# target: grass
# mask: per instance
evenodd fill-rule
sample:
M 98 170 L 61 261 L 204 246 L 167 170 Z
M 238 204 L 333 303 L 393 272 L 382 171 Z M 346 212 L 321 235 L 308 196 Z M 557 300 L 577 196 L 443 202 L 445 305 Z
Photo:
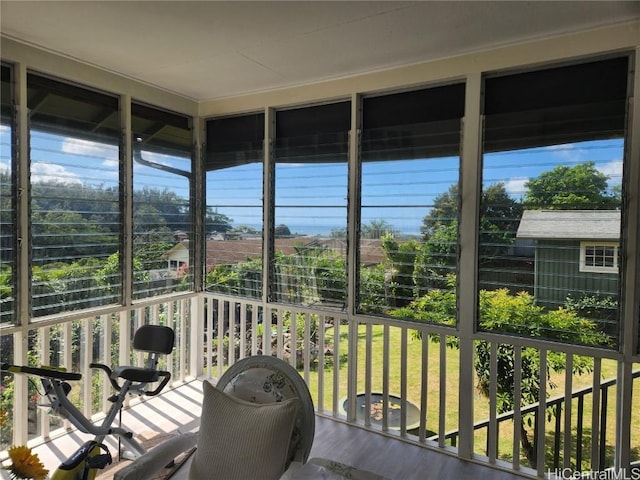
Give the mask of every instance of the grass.
M 427 430 L 434 433 L 439 432 L 440 403 L 442 399 L 444 409 L 444 431 L 457 430 L 459 406 L 459 351 L 454 348 L 446 348 L 442 359 L 440 345 L 431 341 L 427 343 L 428 369 L 426 373 L 427 389 Z M 322 408 L 331 412 L 334 402 L 347 397 L 347 329 L 343 326 L 340 331 L 340 343 L 338 349 L 340 359 L 337 375 L 337 399 L 334 393 L 334 357 L 325 357 Z M 408 370 L 406 374 L 407 380 L 407 400 L 420 407 L 423 374 L 422 369 L 422 341 L 408 333 L 406 349 Z M 390 393 L 399 394 L 401 390 L 401 366 L 402 328 L 388 327 L 388 381 Z M 384 345 L 385 331 L 383 326 L 371 326 L 371 391 L 381 391 L 383 386 Z M 606 465 L 612 464 L 615 441 L 615 418 L 616 388 L 609 390 L 607 417 Z M 360 325 L 358 332 L 358 355 L 357 388 L 359 392 L 365 390 L 365 374 L 367 327 Z M 500 426 L 498 446 L 498 457 L 510 462 L 513 452 L 513 422 L 506 422 Z M 592 396 L 587 396 L 584 403 L 583 466 L 588 469 L 591 454 L 590 429 L 592 414 Z M 489 401 L 477 389 L 473 389 L 473 409 L 475 422 L 489 419 Z M 550 398 L 564 395 L 565 373 L 552 373 L 551 380 L 555 388 L 546 387 Z M 547 421 L 547 463 L 551 461 L 555 424 L 555 420 L 552 415 Z M 617 365 L 614 360 L 603 360 L 601 367 L 601 380 L 615 378 Z M 486 430 L 477 430 L 474 439 L 474 447 L 477 454 L 484 455 L 486 451 Z M 573 375 L 573 391 L 593 384 L 593 374 Z M 640 395 L 635 395 L 633 401 L 632 432 L 640 429 Z M 319 398 L 318 370 L 311 372 L 309 382 L 311 392 L 317 407 Z M 640 439 L 638 434 L 632 434 L 633 459 L 640 459 Z M 577 413 L 577 400 L 573 400 L 572 442 L 576 442 Z M 523 457 L 519 460 L 523 466 L 528 466 L 528 461 Z M 333 330 L 328 328 L 327 335 L 333 340 Z M 572 466 L 575 462 L 575 446 L 573 444 Z M 562 459 L 563 445 L 559 445 Z M 441 391 L 445 397 L 440 398 Z

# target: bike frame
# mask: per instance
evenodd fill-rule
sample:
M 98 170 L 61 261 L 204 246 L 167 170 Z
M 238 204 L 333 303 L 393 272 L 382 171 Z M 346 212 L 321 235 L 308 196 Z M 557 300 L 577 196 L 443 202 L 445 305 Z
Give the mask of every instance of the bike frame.
M 150 382 L 127 380 L 120 386 L 114 378 L 118 376 L 107 365 L 92 363 L 91 367 L 105 371 L 111 384 L 118 393 L 109 398 L 112 404 L 101 423 L 93 423 L 67 398 L 72 386 L 67 381 L 76 381 L 82 378 L 81 374 L 50 367 L 39 367 L 17 366 L 5 364 L 0 365 L 0 370 L 18 374 L 23 374 L 39 377 L 50 407 L 54 413 L 67 420 L 80 431 L 95 436 L 94 440 L 87 442 L 57 468 L 52 476 L 52 480 L 92 480 L 99 469 L 111 462 L 111 456 L 107 448 L 102 443 L 105 437 L 111 435 L 118 437 L 127 449 L 120 455 L 124 458 L 132 460 L 144 454 L 146 450 L 133 437 L 133 432 L 112 425 L 129 394 L 156 396 L 170 380 L 170 373 L 149 368 L 137 369 L 145 378 L 154 375 L 163 379 L 155 390 L 150 391 L 144 390 Z M 96 461 L 101 449 L 108 452 Z M 152 359 L 150 365 L 156 360 Z

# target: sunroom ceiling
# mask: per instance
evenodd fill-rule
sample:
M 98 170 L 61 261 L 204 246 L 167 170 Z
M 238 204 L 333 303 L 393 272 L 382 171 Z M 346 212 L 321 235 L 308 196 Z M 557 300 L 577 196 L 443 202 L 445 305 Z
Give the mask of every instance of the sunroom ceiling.
M 609 25 L 640 18 L 640 1 L 503 2 L 463 1 L 431 2 L 378 1 L 368 2 L 340 1 L 333 2 L 301 1 L 274 2 L 212 1 L 28 1 L 1 0 L 0 5 L 0 29 L 3 36 L 46 49 L 161 88 L 198 101 L 234 96 L 333 79 L 477 51 L 539 38 Z

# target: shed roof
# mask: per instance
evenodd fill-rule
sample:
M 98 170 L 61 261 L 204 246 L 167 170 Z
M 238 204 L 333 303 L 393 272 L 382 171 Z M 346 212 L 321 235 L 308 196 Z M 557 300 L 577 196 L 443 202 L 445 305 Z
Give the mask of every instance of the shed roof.
M 521 219 L 516 236 L 522 239 L 548 239 L 617 241 L 620 237 L 620 211 L 616 210 L 525 210 Z

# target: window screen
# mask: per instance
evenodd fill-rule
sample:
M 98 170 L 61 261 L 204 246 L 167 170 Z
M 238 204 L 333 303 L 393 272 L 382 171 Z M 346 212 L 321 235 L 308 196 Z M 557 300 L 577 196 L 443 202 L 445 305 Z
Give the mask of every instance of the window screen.
M 276 301 L 299 304 L 313 304 L 342 308 L 346 302 L 346 240 L 348 181 L 348 133 L 350 128 L 351 108 L 350 101 L 276 112 L 275 181 L 275 207 L 274 220 L 275 252 L 270 295 Z
M 31 264 L 33 316 L 38 316 L 119 302 L 121 294 L 119 265 L 117 261 L 121 235 L 121 222 L 119 183 L 120 167 L 118 146 L 120 129 L 117 98 L 103 93 L 34 74 L 27 74 L 28 107 L 30 112 L 30 168 L 31 190 L 32 260 Z
M 260 299 L 262 292 L 263 173 L 264 113 L 207 120 L 206 127 L 206 215 L 205 219 L 206 239 L 206 267 L 205 288 L 210 291 L 228 293 Z
M 362 196 L 360 214 L 358 308 L 361 312 L 384 314 L 436 323 L 455 324 L 455 277 L 457 261 L 461 119 L 464 113 L 464 83 L 368 98 L 363 100 L 363 127 L 361 151 L 361 172 Z M 432 295 L 446 295 L 450 306 L 443 315 L 425 312 L 423 306 Z
M 15 275 L 16 233 L 15 228 L 16 224 L 14 198 L 14 169 L 12 141 L 14 128 L 13 123 L 13 94 L 11 78 L 11 68 L 7 65 L 1 65 L 0 89 L 0 324 L 14 322 L 15 302 Z
M 622 206 L 622 188 L 627 89 L 630 76 L 627 56 L 617 58 L 515 74 L 489 77 L 485 81 L 485 115 L 482 194 L 480 213 L 479 277 L 480 293 L 479 328 L 581 343 L 612 346 L 617 343 L 619 331 L 618 296 L 619 284 L 618 253 L 621 237 L 620 213 Z M 498 306 L 503 313 L 499 318 L 492 314 Z M 585 268 L 585 263 L 598 264 L 598 268 Z
M 139 298 L 191 289 L 193 285 L 190 245 L 192 239 L 192 214 L 190 204 L 193 141 L 190 118 L 138 103 L 132 103 L 133 163 L 133 296 Z M 179 268 L 172 268 L 172 262 L 181 262 Z

